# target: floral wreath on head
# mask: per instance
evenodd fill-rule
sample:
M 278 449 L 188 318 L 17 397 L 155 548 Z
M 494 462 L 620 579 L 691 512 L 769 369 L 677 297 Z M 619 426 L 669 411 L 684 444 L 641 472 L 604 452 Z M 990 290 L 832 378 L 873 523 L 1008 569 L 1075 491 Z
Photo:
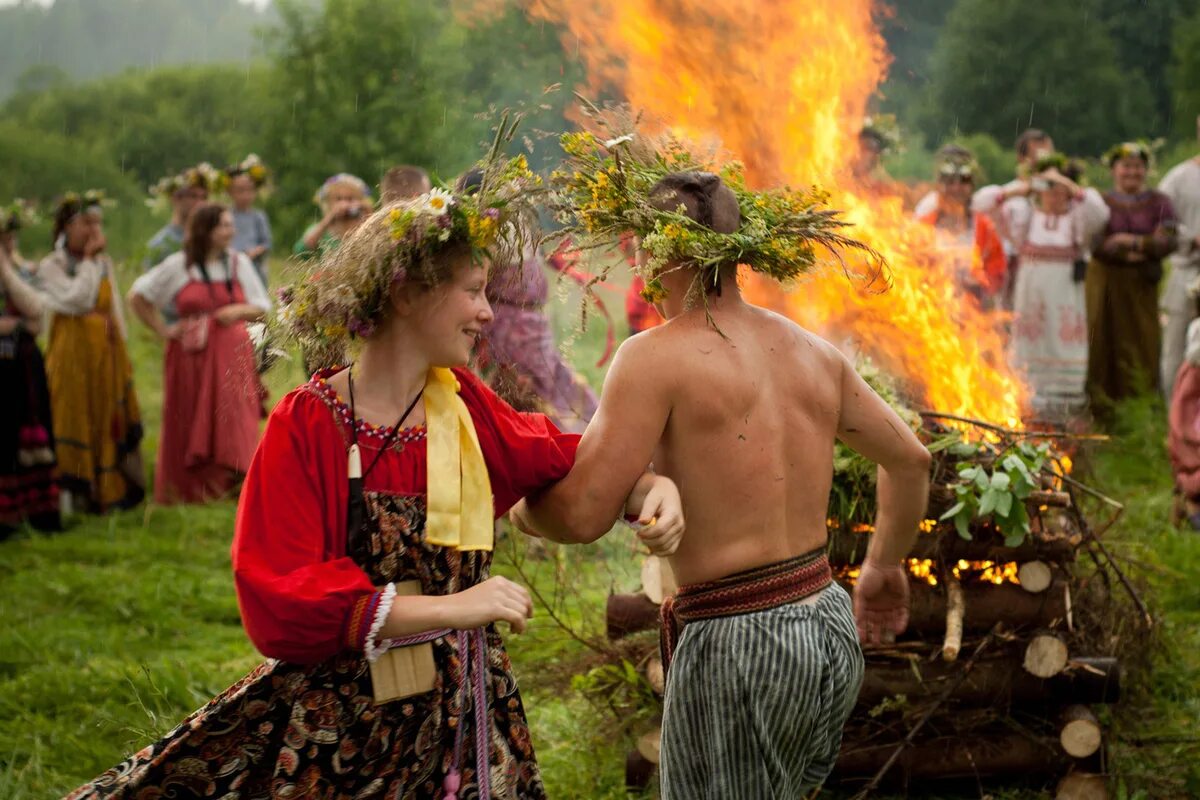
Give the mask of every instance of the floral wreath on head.
M 1142 140 L 1122 142 L 1110 148 L 1103 157 L 1104 163 L 1111 169 L 1117 161 L 1129 157 L 1141 158 L 1148 168 L 1153 168 L 1155 152 L 1162 146 L 1163 140 L 1159 139 L 1152 142 L 1142 139 Z
M 513 255 L 522 253 L 536 226 L 535 198 L 543 192 L 541 178 L 531 172 L 524 154 L 505 159 L 500 150 L 510 141 L 520 119 L 502 118 L 488 155 L 478 165 L 482 181 L 467 192 L 455 192 L 441 182 L 422 196 L 392 203 L 371 215 L 336 248 L 325 254 L 300 281 L 280 291 L 277 322 L 284 330 L 284 336 L 306 347 L 321 348 L 344 346 L 350 338 L 370 336 L 384 317 L 392 287 L 409 281 L 432 286 L 449 279 L 452 265 L 437 257 L 452 247 L 466 246 L 474 257 L 511 263 Z
M 243 160 L 226 168 L 223 172 L 224 183 L 226 187 L 235 176 L 246 175 L 252 180 L 256 188 L 261 189 L 267 187 L 270 176 L 270 171 L 263 162 L 260 157 L 252 153 Z
M 1085 164 L 1079 159 L 1071 158 L 1060 152 L 1052 152 L 1041 156 L 1036 161 L 1033 168 L 1033 174 L 1037 175 L 1052 169 L 1073 180 L 1080 185 L 1086 185 Z
M 939 150 L 935 157 L 935 172 L 938 180 L 956 178 L 974 181 L 980 177 L 981 170 L 977 161 L 972 153 L 965 148 L 958 145 L 951 144 L 945 146 Z
M 63 194 L 56 205 L 55 210 L 55 217 L 65 210 L 72 210 L 72 217 L 85 212 L 101 212 L 105 208 L 116 206 L 116 201 L 108 197 L 103 189 L 90 189 L 83 192 L 70 191 Z
M 367 202 L 373 203 L 373 195 L 366 182 L 354 174 L 342 172 L 331 176 L 324 181 L 313 197 L 313 202 L 317 205 L 323 207 L 328 197 L 329 192 L 336 184 L 347 184 L 353 186 L 359 191 Z
M 37 223 L 39 219 L 36 208 L 32 202 L 20 198 L 16 198 L 7 205 L 0 207 L 0 232 L 7 233 L 13 233 L 23 228 Z
M 157 210 L 164 210 L 169 207 L 170 201 L 178 191 L 188 188 L 200 188 L 211 194 L 215 194 L 223 190 L 227 184 L 227 176 L 207 162 L 202 162 L 176 174 L 163 177 L 149 188 L 150 197 L 146 202 L 148 206 Z
M 865 116 L 859 136 L 863 138 L 868 138 L 877 142 L 879 151 L 898 153 L 903 151 L 902 138 L 896 117 L 892 114 L 877 114 Z
M 816 187 L 803 193 L 786 187 L 755 192 L 747 187 L 741 162 L 730 161 L 719 167 L 691 151 L 681 140 L 671 136 L 650 137 L 638 131 L 639 118 L 623 107 L 601 109 L 584 100 L 583 114 L 590 129 L 563 134 L 560 141 L 566 157 L 561 167 L 552 173 L 550 204 L 563 227 L 547 239 L 570 239 L 579 248 L 609 247 L 630 232 L 638 236 L 648 258 L 643 266 L 634 268 L 645 280 L 644 299 L 657 303 L 667 294 L 659 278 L 676 264 L 698 266 L 701 285 L 719 286 L 721 269 L 728 265 L 745 265 L 753 271 L 782 283 L 810 272 L 818 264 L 820 249 L 841 261 L 841 250 L 861 250 L 875 266 L 871 278 L 877 278 L 884 266 L 882 258 L 867 245 L 842 233 L 848 225 L 835 211 L 821 207 L 828 197 Z M 688 217 L 681 207 L 667 211 L 650 201 L 650 191 L 666 176 L 682 172 L 715 173 L 735 195 L 742 218 L 735 232 L 720 233 Z M 607 276 L 608 266 L 597 279 Z

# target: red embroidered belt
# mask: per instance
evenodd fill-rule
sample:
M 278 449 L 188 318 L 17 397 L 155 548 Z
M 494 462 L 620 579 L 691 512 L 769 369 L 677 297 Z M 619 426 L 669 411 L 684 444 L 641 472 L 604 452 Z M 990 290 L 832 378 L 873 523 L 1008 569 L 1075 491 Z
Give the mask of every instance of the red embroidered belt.
M 693 621 L 739 615 L 767 610 L 802 600 L 826 588 L 832 581 L 832 572 L 824 547 L 791 559 L 741 572 L 710 582 L 681 586 L 675 596 L 665 598 L 661 608 L 662 625 L 661 646 L 664 674 L 668 668 L 683 626 Z

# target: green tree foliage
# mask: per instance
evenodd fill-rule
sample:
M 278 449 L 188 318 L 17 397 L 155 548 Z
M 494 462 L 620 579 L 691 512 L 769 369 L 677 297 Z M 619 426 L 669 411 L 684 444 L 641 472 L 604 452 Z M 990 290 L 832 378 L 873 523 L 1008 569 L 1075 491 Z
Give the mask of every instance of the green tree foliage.
M 3 108 L 3 118 L 33 131 L 50 132 L 99 147 L 119 169 L 145 188 L 163 175 L 205 159 L 220 165 L 235 157 L 241 157 L 262 143 L 262 122 L 272 114 L 272 95 L 264 68 L 229 65 L 191 65 L 129 72 L 83 84 L 61 86 L 37 93 L 29 92 L 16 95 Z M 7 163 L 7 154 L 2 154 L 0 164 Z
M 1140 73 L 1123 71 L 1118 64 L 1117 51 L 1103 22 L 1077 5 L 1036 0 L 959 0 L 948 18 L 932 58 L 929 97 L 921 117 L 924 133 L 935 142 L 956 131 L 986 132 L 1003 142 L 1011 142 L 1025 127 L 1034 126 L 1050 130 L 1060 148 L 1083 155 L 1098 155 L 1113 141 L 1151 133 L 1154 107 L 1145 78 Z
M 509 9 L 500 15 L 464 24 L 448 5 L 412 0 L 328 0 L 321 6 L 287 0 L 279 4 L 282 24 L 273 42 L 273 91 L 285 104 L 272 122 L 265 154 L 282 177 L 280 202 L 287 230 L 294 231 L 313 214 L 310 197 L 328 175 L 341 171 L 354 173 L 373 185 L 391 165 L 413 162 L 447 179 L 468 166 L 479 154 L 478 144 L 488 136 L 490 121 L 480 115 L 492 106 L 539 102 L 543 87 L 563 79 L 563 55 L 553 28 L 532 25 L 517 11 Z M 562 92 L 540 108 L 525 129 L 562 126 Z
M 247 62 L 260 48 L 259 29 L 274 19 L 273 13 L 236 0 L 57 0 L 48 7 L 26 0 L 14 6 L 0 9 L 0 101 L 16 90 L 20 76 L 31 66 L 54 65 L 76 80 L 85 80 L 120 72 L 129 67 L 192 62 Z
M 919 100 L 928 89 L 930 56 L 936 44 L 947 15 L 958 0 L 899 0 L 890 4 L 879 6 L 878 23 L 892 57 L 887 79 L 880 90 L 882 108 L 898 117 L 908 128 L 911 116 L 910 111 L 919 105 Z
M 1198 134 L 1197 117 L 1200 113 L 1200 7 L 1190 18 L 1179 23 L 1175 29 L 1172 50 L 1172 61 L 1169 72 L 1172 88 L 1173 111 L 1172 116 L 1172 132 L 1180 138 L 1193 143 Z

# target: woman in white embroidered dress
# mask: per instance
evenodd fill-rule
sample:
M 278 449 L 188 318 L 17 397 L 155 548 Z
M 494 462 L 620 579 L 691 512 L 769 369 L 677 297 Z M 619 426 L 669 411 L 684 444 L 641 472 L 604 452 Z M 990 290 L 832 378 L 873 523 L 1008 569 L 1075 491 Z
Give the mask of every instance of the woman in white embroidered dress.
M 987 213 L 1003 208 L 1020 266 L 1014 283 L 1011 358 L 1014 368 L 1024 374 L 1032 391 L 1030 411 L 1038 418 L 1063 421 L 1081 412 L 1086 404 L 1085 384 L 1088 348 L 1084 277 L 1090 242 L 1106 223 L 1110 212 L 1097 190 L 1079 186 L 1080 167 L 1058 154 L 1039 159 L 1033 178 L 982 188 L 975 199 L 978 210 Z

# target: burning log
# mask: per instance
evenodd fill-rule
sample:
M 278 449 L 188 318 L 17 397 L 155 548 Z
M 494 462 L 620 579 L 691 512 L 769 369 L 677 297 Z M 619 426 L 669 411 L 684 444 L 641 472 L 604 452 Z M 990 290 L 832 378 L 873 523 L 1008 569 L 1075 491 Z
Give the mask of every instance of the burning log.
M 902 753 L 889 772 L 889 781 L 900 782 L 941 778 L 947 779 L 1021 775 L 1051 774 L 1063 768 L 1063 757 L 1048 743 L 1013 733 L 965 737 L 946 737 L 913 744 Z M 838 758 L 833 777 L 839 781 L 876 774 L 896 749 L 892 743 L 858 747 L 846 742 Z
M 974 540 L 966 541 L 955 535 L 920 535 L 909 555 L 914 558 L 952 563 L 960 560 L 975 561 L 991 561 L 995 563 L 1022 562 L 1040 560 L 1056 563 L 1070 562 L 1075 559 L 1077 543 L 1067 536 L 1051 537 L 1028 537 L 1024 543 L 1014 548 L 1005 547 L 1000 539 L 993 534 L 980 532 Z M 869 539 L 867 534 L 834 529 L 830 531 L 828 554 L 831 564 L 837 566 L 858 564 L 863 560 Z
M 952 694 L 951 699 L 957 707 L 983 707 L 1038 706 L 1072 704 L 1105 704 L 1118 702 L 1121 690 L 1119 662 L 1114 658 L 1077 658 L 1065 669 L 1050 679 L 1041 679 L 1021 669 L 1013 657 L 979 660 Z M 868 664 L 857 702 L 860 709 L 871 709 L 890 698 L 903 695 L 912 703 L 937 697 L 950 680 L 958 678 L 961 665 L 937 661 L 872 662 Z
M 1086 705 L 1073 705 L 1065 708 L 1062 715 L 1063 725 L 1060 731 L 1060 742 L 1064 751 L 1075 758 L 1085 758 L 1094 754 L 1099 750 L 1102 742 L 1102 730 L 1096 716 Z
M 606 633 L 609 640 L 616 640 L 633 633 L 655 628 L 659 621 L 659 604 L 654 603 L 643 594 L 613 594 L 608 597 L 606 608 Z
M 947 599 L 946 630 L 942 650 L 943 659 L 947 662 L 952 662 L 957 660 L 962 645 L 964 608 L 965 602 L 962 588 L 960 582 L 952 575 L 946 585 Z
M 1027 672 L 1039 678 L 1050 678 L 1062 672 L 1068 664 L 1069 654 L 1067 646 L 1058 636 L 1051 633 L 1037 634 L 1032 638 L 1026 647 L 1024 655 L 1023 666 Z
M 1072 772 L 1062 778 L 1056 787 L 1055 800 L 1108 800 L 1109 794 L 1106 781 L 1103 776 L 1088 773 Z
M 1056 579 L 1044 593 L 1030 594 L 1015 584 L 963 583 L 965 609 L 963 622 L 965 631 L 987 631 L 1000 621 L 1010 627 L 1023 626 L 1038 628 L 1050 628 L 1068 617 L 1070 605 L 1068 583 L 1062 579 Z M 915 581 L 910 583 L 911 599 L 909 630 L 916 634 L 941 634 L 944 629 L 947 611 L 945 594 L 936 587 Z
M 1035 560 L 1022 563 L 1018 571 L 1018 579 L 1022 588 L 1031 593 L 1039 593 L 1048 589 L 1053 580 L 1053 572 L 1050 566 L 1043 561 Z

